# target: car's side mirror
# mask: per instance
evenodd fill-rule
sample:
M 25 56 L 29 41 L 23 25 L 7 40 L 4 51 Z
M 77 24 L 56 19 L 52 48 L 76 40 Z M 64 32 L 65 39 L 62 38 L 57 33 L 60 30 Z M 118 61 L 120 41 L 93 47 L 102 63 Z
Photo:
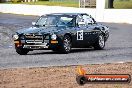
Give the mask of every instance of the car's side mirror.
M 32 22 L 32 25 L 35 26 L 36 24 L 36 22 Z
M 96 23 L 96 22 L 94 18 L 92 18 L 92 19 L 94 23 L 95 25 Z

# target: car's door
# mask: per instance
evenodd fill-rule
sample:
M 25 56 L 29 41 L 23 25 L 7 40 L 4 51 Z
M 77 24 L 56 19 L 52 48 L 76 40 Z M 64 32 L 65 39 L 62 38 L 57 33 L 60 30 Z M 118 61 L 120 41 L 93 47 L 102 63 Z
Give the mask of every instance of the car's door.
M 77 25 L 76 30 L 76 34 L 74 38 L 75 40 L 75 47 L 77 44 L 77 48 L 78 46 L 81 47 L 86 47 L 94 43 L 95 43 L 96 40 L 98 35 L 98 31 L 93 29 L 95 29 L 96 26 L 97 28 L 97 25 L 93 18 L 90 16 L 86 14 L 83 15 L 79 15 L 76 19 L 76 23 Z
M 84 40 L 85 36 L 84 35 L 85 31 L 87 28 L 86 24 L 84 24 L 83 20 L 84 20 L 82 15 L 78 15 L 76 18 L 76 27 L 74 29 L 74 33 L 75 35 L 73 37 L 73 47 L 84 47 L 85 42 L 85 38 Z M 81 25 L 81 23 L 82 23 L 82 24 Z
M 95 42 L 97 38 L 98 32 L 95 30 L 94 30 L 97 25 L 94 19 L 90 16 L 86 14 L 87 15 L 83 15 L 83 19 L 86 25 L 86 29 L 84 31 L 84 37 L 85 45 L 89 45 Z

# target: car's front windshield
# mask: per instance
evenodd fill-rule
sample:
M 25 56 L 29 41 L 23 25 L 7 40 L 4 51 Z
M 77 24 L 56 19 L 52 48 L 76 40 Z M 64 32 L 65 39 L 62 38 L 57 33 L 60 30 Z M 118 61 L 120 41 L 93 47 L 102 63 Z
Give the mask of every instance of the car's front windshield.
M 43 16 L 45 17 L 40 17 L 38 21 L 36 23 L 37 26 L 47 26 L 56 25 L 57 21 L 57 18 L 52 16 L 53 17 L 47 16 Z
M 61 15 L 63 16 L 44 16 L 40 17 L 38 21 L 36 22 L 36 26 L 73 26 L 73 17 L 69 16 L 65 16 Z

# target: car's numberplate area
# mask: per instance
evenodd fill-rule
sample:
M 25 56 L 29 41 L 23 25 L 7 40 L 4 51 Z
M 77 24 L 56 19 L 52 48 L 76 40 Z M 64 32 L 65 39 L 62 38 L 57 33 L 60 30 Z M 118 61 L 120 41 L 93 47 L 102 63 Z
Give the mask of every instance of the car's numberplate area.
M 34 49 L 42 49 L 49 48 L 49 45 L 47 43 L 43 43 L 39 45 L 30 45 L 28 44 L 27 46 L 27 44 L 23 46 L 23 48 Z
M 26 40 L 26 43 L 42 43 L 44 41 L 42 40 Z

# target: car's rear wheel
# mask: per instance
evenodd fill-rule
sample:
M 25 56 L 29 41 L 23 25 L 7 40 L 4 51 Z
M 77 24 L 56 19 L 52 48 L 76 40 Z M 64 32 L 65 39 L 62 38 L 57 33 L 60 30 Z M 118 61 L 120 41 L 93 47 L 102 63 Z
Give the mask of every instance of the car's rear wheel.
M 30 51 L 29 50 L 21 48 L 16 48 L 16 52 L 21 55 L 28 55 L 26 54 Z
M 61 47 L 61 50 L 59 50 L 63 53 L 68 54 L 71 50 L 71 37 L 69 35 L 65 35 L 63 39 L 63 43 Z
M 98 39 L 94 46 L 94 49 L 99 50 L 100 50 L 104 49 L 105 45 L 105 39 L 103 35 L 101 35 L 103 34 L 99 35 Z

